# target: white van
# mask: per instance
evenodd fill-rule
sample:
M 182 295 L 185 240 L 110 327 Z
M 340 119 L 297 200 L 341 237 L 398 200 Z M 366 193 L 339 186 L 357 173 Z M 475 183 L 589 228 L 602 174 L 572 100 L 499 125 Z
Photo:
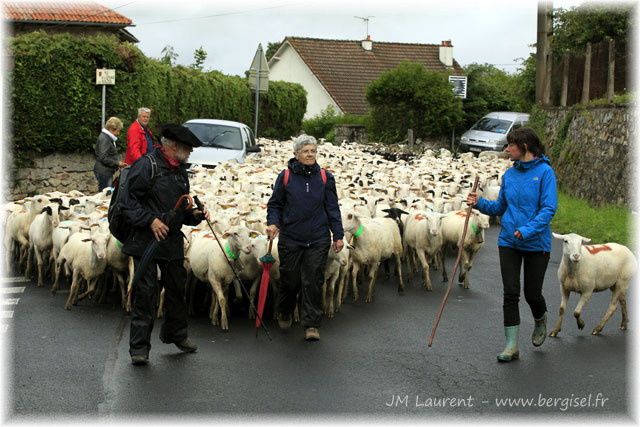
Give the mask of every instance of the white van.
M 243 163 L 246 156 L 251 153 L 256 153 L 261 151 L 259 146 L 257 146 L 253 132 L 248 126 L 240 122 L 212 119 L 194 119 L 182 124 L 188 128 L 202 141 L 203 145 L 194 149 L 190 156 L 189 161 L 190 164 L 198 164 L 207 167 L 215 167 L 218 163 L 226 161 L 235 161 L 239 163 Z
M 460 137 L 459 147 L 461 151 L 481 152 L 482 151 L 503 151 L 507 144 L 506 136 L 510 131 L 526 125 L 529 120 L 529 114 L 517 112 L 493 112 L 486 115 L 482 118 L 469 130 Z

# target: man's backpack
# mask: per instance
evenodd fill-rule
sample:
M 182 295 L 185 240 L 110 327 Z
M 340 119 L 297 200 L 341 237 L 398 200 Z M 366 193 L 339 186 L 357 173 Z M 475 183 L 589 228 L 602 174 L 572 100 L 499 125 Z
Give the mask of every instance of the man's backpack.
M 123 212 L 123 208 L 127 205 L 128 192 L 127 185 L 127 178 L 130 171 L 131 165 L 121 169 L 119 177 L 115 179 L 113 184 L 114 188 L 111 198 L 107 216 L 109 224 L 109 229 L 112 235 L 120 242 L 125 242 L 131 233 L 132 229 Z M 151 174 L 152 186 L 156 176 L 157 164 L 154 157 L 148 154 L 143 157 L 148 158 L 151 163 Z

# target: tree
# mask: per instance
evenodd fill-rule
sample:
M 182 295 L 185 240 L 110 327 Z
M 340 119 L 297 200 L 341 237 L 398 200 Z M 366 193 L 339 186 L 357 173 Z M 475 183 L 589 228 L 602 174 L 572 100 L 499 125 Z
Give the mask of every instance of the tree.
M 271 58 L 276 52 L 280 46 L 282 42 L 268 42 L 267 46 L 267 50 L 265 54 L 267 61 L 271 59 Z
M 603 4 L 587 3 L 567 10 L 560 8 L 554 10 L 552 45 L 554 55 L 561 57 L 564 51 L 583 51 L 587 43 L 597 43 L 603 41 L 609 36 L 619 43 L 626 45 L 631 34 L 630 29 L 634 3 L 621 3 L 616 5 L 610 4 Z
M 190 66 L 195 69 L 202 71 L 204 64 L 205 61 L 207 57 L 207 52 L 200 46 L 199 48 L 195 50 L 194 55 L 194 63 Z
M 463 128 L 467 129 L 486 114 L 492 111 L 517 111 L 520 107 L 516 93 L 516 86 L 515 77 L 496 67 L 490 64 L 480 64 L 474 63 L 466 66 L 465 70 L 468 80 L 467 98 L 463 103 L 465 118 Z
M 167 45 L 162 49 L 161 54 L 160 62 L 170 66 L 174 65 L 178 55 L 174 50 L 173 46 L 169 45 Z
M 453 91 L 446 74 L 429 71 L 420 63 L 403 62 L 397 67 L 383 74 L 369 85 L 366 92 L 366 97 L 371 109 L 371 120 L 373 136 L 385 142 L 396 142 L 406 139 L 407 129 L 413 129 L 415 137 L 437 137 L 449 135 L 452 129 L 456 127 L 463 117 L 461 100 L 454 96 Z

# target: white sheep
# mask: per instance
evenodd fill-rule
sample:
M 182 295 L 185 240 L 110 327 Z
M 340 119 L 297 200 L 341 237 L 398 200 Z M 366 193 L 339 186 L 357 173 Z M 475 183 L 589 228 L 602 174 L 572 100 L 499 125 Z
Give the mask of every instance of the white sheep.
M 49 261 L 49 253 L 52 248 L 52 233 L 54 228 L 60 224 L 59 209 L 68 209 L 56 203 L 50 203 L 43 208 L 41 213 L 36 216 L 29 227 L 29 254 L 33 253 L 35 257 L 38 273 L 37 284 L 38 288 L 43 286 L 44 272 L 45 267 L 48 267 Z M 31 262 L 28 261 L 25 276 L 29 278 L 30 274 Z
M 23 264 L 27 258 L 29 250 L 29 228 L 31 223 L 49 201 L 48 197 L 42 196 L 34 196 L 33 198 L 25 199 L 28 203 L 28 207 L 24 209 L 14 211 L 8 216 L 5 227 L 4 245 L 7 256 L 6 260 L 7 271 L 11 271 L 11 261 L 17 245 L 17 249 L 19 249 L 19 263 Z
M 395 256 L 398 277 L 399 281 L 398 292 L 404 292 L 404 286 L 401 268 L 401 258 L 403 254 L 403 250 L 400 232 L 395 220 L 388 218 L 375 218 L 371 219 L 361 218 L 353 212 L 344 211 L 343 216 L 343 229 L 354 236 L 352 244 L 354 248 L 351 252 L 352 258 L 352 287 L 354 295 L 354 302 L 358 299 L 357 278 L 358 273 L 361 268 L 368 266 L 368 289 L 365 301 L 369 304 L 373 299 L 373 292 L 379 266 L 382 261 Z
M 473 259 L 476 254 L 484 244 L 484 230 L 489 228 L 489 216 L 480 213 L 474 209 L 469 219 L 467 232 L 465 238 L 460 264 L 459 279 L 464 285 L 464 289 L 469 289 L 469 282 L 468 273 L 472 266 Z M 442 220 L 443 252 L 449 245 L 459 250 L 459 246 L 464 228 L 464 223 L 467 216 L 466 210 L 449 212 Z M 443 280 L 447 280 L 445 264 L 443 261 Z
M 350 245 L 347 243 L 340 252 L 336 253 L 332 247 L 330 248 L 324 273 L 324 282 L 323 286 L 322 297 L 324 312 L 329 318 L 333 318 L 335 312 L 339 311 L 342 302 L 343 294 L 350 264 Z M 337 299 L 335 291 L 337 283 L 338 285 Z
M 429 272 L 430 268 L 428 259 L 436 259 L 441 269 L 442 267 L 442 252 L 443 238 L 441 228 L 441 223 L 442 219 L 445 215 L 435 212 L 421 211 L 411 211 L 407 216 L 404 238 L 405 246 L 411 254 L 416 254 L 423 269 L 424 286 L 426 290 L 431 291 L 432 285 Z M 409 265 L 409 283 L 412 279 L 412 269 Z M 407 254 L 410 262 L 412 258 Z
M 63 265 L 67 274 L 72 274 L 72 282 L 70 291 L 65 305 L 65 309 L 70 310 L 72 305 L 74 305 L 80 300 L 94 292 L 98 278 L 104 273 L 107 263 L 106 253 L 109 235 L 99 232 L 95 232 L 90 234 L 84 233 L 77 233 L 71 236 L 67 242 L 63 247 L 56 261 L 60 269 Z M 87 291 L 78 296 L 80 285 L 82 279 L 87 282 Z
M 581 294 L 578 304 L 573 312 L 579 329 L 583 329 L 585 324 L 581 317 L 582 310 L 591 297 L 593 292 L 598 292 L 610 289 L 612 293 L 610 304 L 602 319 L 592 331 L 593 336 L 599 334 L 615 311 L 619 302 L 621 307 L 622 317 L 620 329 L 626 330 L 628 321 L 626 301 L 626 293 L 631 280 L 637 269 L 637 262 L 632 252 L 625 246 L 615 243 L 584 246 L 592 240 L 573 233 L 563 235 L 554 233 L 554 237 L 563 241 L 563 255 L 558 271 L 562 297 L 559 312 L 559 316 L 553 330 L 549 335 L 555 338 L 560 331 L 565 310 L 571 291 Z

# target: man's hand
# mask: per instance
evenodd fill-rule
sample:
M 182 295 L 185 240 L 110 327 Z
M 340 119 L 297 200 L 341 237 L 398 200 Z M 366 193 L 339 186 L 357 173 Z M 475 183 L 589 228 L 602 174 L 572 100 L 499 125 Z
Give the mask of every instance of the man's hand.
M 167 237 L 169 231 L 169 227 L 163 223 L 160 219 L 156 218 L 155 218 L 151 224 L 150 227 L 157 241 L 160 241 Z
M 207 220 L 208 221 L 210 221 L 210 215 L 209 211 L 205 208 L 204 211 L 199 209 L 194 209 L 193 212 L 194 217 L 202 219 L 203 218 Z
M 274 224 L 270 224 L 272 225 L 267 226 L 266 230 L 268 238 L 271 240 L 276 239 L 274 238 L 278 236 L 279 231 L 278 227 Z
M 340 252 L 343 248 L 344 247 L 344 243 L 343 240 L 338 240 L 333 243 L 333 248 L 336 253 Z

